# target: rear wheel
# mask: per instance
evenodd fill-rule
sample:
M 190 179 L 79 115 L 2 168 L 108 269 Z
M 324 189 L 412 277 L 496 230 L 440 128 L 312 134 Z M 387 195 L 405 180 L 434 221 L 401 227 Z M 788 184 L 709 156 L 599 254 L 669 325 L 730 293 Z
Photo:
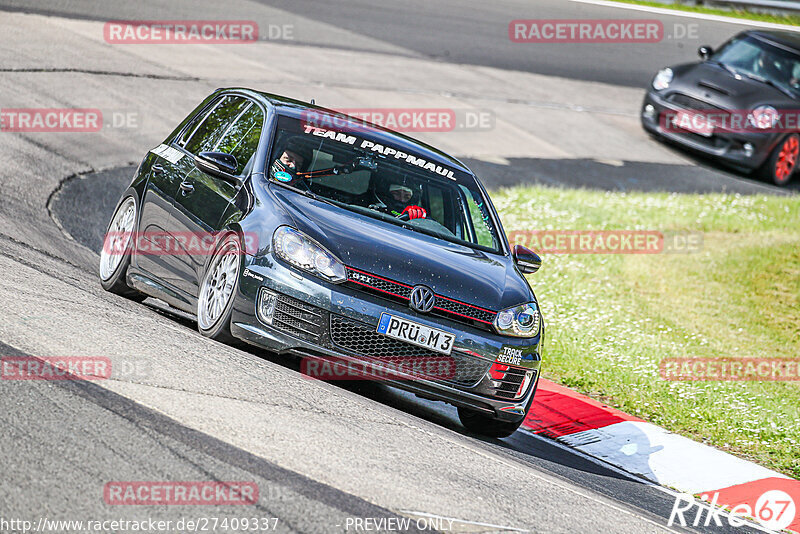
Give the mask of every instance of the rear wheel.
M 102 287 L 106 290 L 137 301 L 144 300 L 145 296 L 129 287 L 126 281 L 127 270 L 130 264 L 134 241 L 133 237 L 137 216 L 137 203 L 133 196 L 129 195 L 120 202 L 112 218 L 106 233 L 100 255 L 99 273 Z
M 241 260 L 241 248 L 238 236 L 234 234 L 229 234 L 221 241 L 216 250 L 201 284 L 197 308 L 197 317 L 198 329 L 202 335 L 223 342 L 230 342 L 235 340 L 230 331 L 230 326 L 234 297 L 238 282 Z
M 761 169 L 761 175 L 766 179 L 771 181 L 778 186 L 782 186 L 788 183 L 797 167 L 798 155 L 800 152 L 800 136 L 793 133 L 788 136 L 778 144 L 764 165 Z

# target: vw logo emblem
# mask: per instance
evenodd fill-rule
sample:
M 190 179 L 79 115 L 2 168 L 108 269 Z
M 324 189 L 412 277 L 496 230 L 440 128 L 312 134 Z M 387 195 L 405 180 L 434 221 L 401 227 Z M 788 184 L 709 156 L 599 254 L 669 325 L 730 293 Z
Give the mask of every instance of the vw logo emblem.
M 415 310 L 422 313 L 428 313 L 433 309 L 436 300 L 434 292 L 428 287 L 421 285 L 417 285 L 412 290 L 410 298 L 410 307 Z

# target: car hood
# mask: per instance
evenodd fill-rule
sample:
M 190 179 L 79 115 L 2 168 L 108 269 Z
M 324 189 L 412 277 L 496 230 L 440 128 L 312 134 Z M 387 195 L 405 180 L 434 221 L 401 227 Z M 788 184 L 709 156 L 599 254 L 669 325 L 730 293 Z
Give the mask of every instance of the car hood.
M 683 93 L 722 108 L 730 110 L 743 110 L 747 111 L 759 105 L 770 104 L 777 108 L 797 108 L 798 102 L 790 98 L 780 90 L 743 75 L 738 79 L 723 67 L 709 62 L 702 62 L 693 64 L 681 65 L 673 68 L 676 77 L 668 90 Z
M 430 287 L 438 294 L 495 311 L 535 299 L 526 280 L 517 270 L 511 257 L 487 253 L 399 227 L 391 223 L 378 220 L 272 185 L 273 191 L 286 208 L 298 229 L 316 240 L 350 267 L 410 285 L 422 284 Z

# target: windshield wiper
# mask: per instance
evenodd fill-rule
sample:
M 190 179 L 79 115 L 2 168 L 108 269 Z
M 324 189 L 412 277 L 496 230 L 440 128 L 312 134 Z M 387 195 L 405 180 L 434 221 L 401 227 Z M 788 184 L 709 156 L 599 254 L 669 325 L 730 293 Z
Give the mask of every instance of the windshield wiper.
M 779 90 L 791 98 L 795 99 L 797 97 L 787 89 L 781 85 L 767 78 L 762 77 L 748 73 L 744 74 L 749 78 L 760 82 L 773 87 Z

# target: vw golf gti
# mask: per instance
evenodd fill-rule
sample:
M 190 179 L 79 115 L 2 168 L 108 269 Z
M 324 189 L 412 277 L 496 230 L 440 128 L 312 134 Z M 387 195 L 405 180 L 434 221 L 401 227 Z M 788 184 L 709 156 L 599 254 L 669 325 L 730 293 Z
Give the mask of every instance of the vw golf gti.
M 539 379 L 544 327 L 537 300 L 524 275 L 540 268 L 540 257 L 522 246 L 510 247 L 494 207 L 476 176 L 460 161 L 409 137 L 300 101 L 245 89 L 219 89 L 202 102 L 165 140 L 146 155 L 111 217 L 101 255 L 100 276 L 104 289 L 138 300 L 150 295 L 196 316 L 201 334 L 225 342 L 241 340 L 274 352 L 303 358 L 305 369 L 319 369 L 322 362 L 369 370 L 367 378 L 379 377 L 422 397 L 454 404 L 466 429 L 489 436 L 504 437 L 516 431 L 531 406 Z

